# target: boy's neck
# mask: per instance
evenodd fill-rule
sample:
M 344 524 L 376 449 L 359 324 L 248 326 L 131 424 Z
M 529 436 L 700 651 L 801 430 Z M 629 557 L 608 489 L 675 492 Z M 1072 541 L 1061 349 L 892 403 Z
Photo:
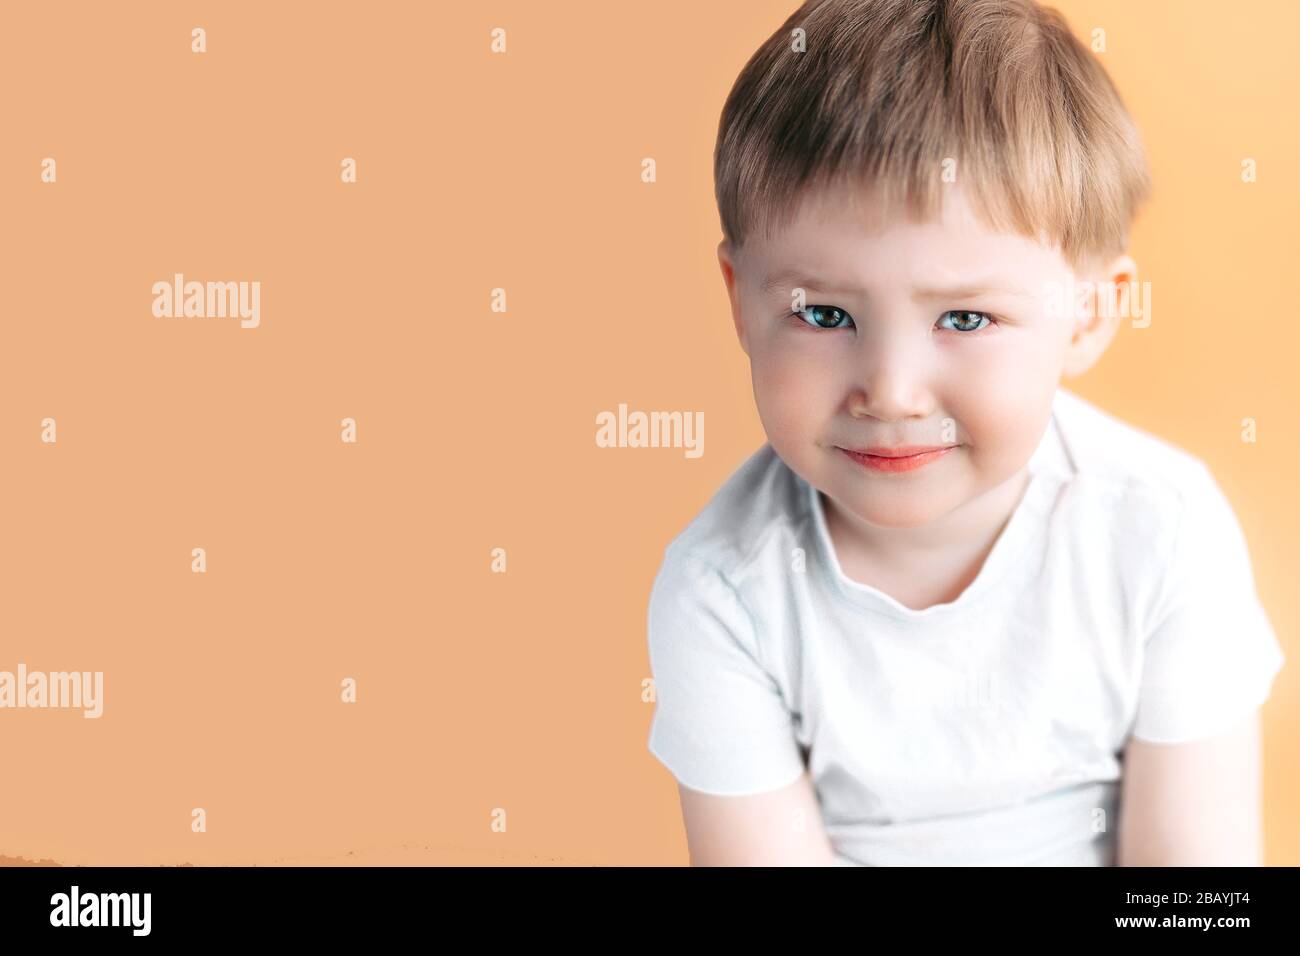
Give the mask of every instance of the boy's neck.
M 875 566 L 885 571 L 944 573 L 944 569 L 963 568 L 976 574 L 1024 495 L 1030 478 L 1027 466 L 1002 483 L 935 520 L 918 527 L 892 528 L 872 525 L 845 510 L 819 490 L 828 531 L 841 565 L 847 573 L 850 567 Z

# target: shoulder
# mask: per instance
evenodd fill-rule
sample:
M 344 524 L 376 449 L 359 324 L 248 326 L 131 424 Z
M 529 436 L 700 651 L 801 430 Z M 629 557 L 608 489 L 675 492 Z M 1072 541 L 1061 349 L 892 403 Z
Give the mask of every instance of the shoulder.
M 1167 440 L 1123 420 L 1073 392 L 1059 388 L 1053 407 L 1053 417 L 1070 463 L 1073 488 L 1082 499 L 1102 505 L 1109 515 L 1156 523 L 1166 530 L 1178 525 L 1189 508 L 1222 497 L 1209 467 L 1201 458 Z
M 765 443 L 739 466 L 716 491 L 697 515 L 666 545 L 661 573 L 680 567 L 696 570 L 706 566 L 729 582 L 738 581 L 764 548 L 781 534 L 804 518 L 805 490 L 800 479 L 777 454 L 769 443 Z
M 1063 388 L 1058 390 L 1053 411 L 1075 470 L 1082 479 L 1100 485 L 1118 486 L 1135 492 L 1178 497 L 1189 487 L 1203 481 L 1208 474 L 1207 466 L 1200 458 L 1167 440 L 1123 420 L 1077 394 Z
M 1065 498 L 1070 502 L 1071 528 L 1091 556 L 1101 551 L 1125 591 L 1144 596 L 1155 605 L 1149 614 L 1157 619 L 1171 603 L 1183 601 L 1195 590 L 1216 587 L 1214 582 L 1246 592 L 1251 589 L 1252 572 L 1246 540 L 1235 510 L 1206 461 L 1160 437 L 1123 421 L 1077 395 L 1060 389 L 1052 413 L 1072 467 Z

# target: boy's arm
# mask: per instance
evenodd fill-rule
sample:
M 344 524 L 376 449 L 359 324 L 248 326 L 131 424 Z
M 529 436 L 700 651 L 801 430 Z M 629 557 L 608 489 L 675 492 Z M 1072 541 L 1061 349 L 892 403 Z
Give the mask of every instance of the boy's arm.
M 1220 736 L 1185 743 L 1161 744 L 1130 737 L 1124 756 L 1117 853 L 1119 866 L 1262 866 L 1261 755 L 1259 710 L 1255 710 L 1248 720 Z
M 809 775 L 805 770 L 792 784 L 777 790 L 747 796 L 722 796 L 696 791 L 679 784 L 682 811 L 692 866 L 834 866 L 833 852 L 823 824 L 818 803 Z

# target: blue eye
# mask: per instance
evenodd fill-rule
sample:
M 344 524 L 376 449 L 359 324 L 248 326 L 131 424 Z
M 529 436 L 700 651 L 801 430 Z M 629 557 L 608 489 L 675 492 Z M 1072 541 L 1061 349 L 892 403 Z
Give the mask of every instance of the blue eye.
M 941 327 L 945 317 L 954 316 L 955 326 L 949 326 L 952 330 L 960 332 L 976 332 L 992 323 L 992 319 L 985 313 L 963 310 L 950 310 L 940 317 Z M 981 320 L 985 320 L 985 326 L 978 325 Z
M 791 311 L 790 315 L 800 320 L 802 324 L 818 329 L 828 330 L 853 327 L 855 324 L 851 316 L 843 310 L 832 306 L 811 305 L 800 311 Z M 951 310 L 944 313 L 940 318 L 941 327 L 964 333 L 970 333 L 979 331 L 994 323 L 992 317 L 985 313 L 967 310 Z M 943 324 L 949 316 L 953 317 L 951 326 Z
M 823 329 L 835 329 L 853 326 L 853 321 L 849 314 L 836 307 L 812 305 L 801 311 L 791 311 L 790 315 L 797 318 L 802 322 L 814 328 Z

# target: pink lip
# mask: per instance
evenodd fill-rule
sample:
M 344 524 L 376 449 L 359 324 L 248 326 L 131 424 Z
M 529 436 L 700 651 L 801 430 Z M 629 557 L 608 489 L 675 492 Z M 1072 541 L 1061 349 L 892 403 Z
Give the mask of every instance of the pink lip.
M 882 446 L 872 446 L 862 449 L 852 449 L 855 453 L 877 457 L 894 458 L 907 457 L 944 449 L 952 446 L 927 446 L 914 445 L 910 446 L 900 446 L 893 448 Z
M 956 446 L 903 446 L 892 448 L 874 446 L 867 449 L 856 451 L 840 448 L 844 454 L 857 463 L 876 471 L 894 473 L 916 470 L 942 457 Z

